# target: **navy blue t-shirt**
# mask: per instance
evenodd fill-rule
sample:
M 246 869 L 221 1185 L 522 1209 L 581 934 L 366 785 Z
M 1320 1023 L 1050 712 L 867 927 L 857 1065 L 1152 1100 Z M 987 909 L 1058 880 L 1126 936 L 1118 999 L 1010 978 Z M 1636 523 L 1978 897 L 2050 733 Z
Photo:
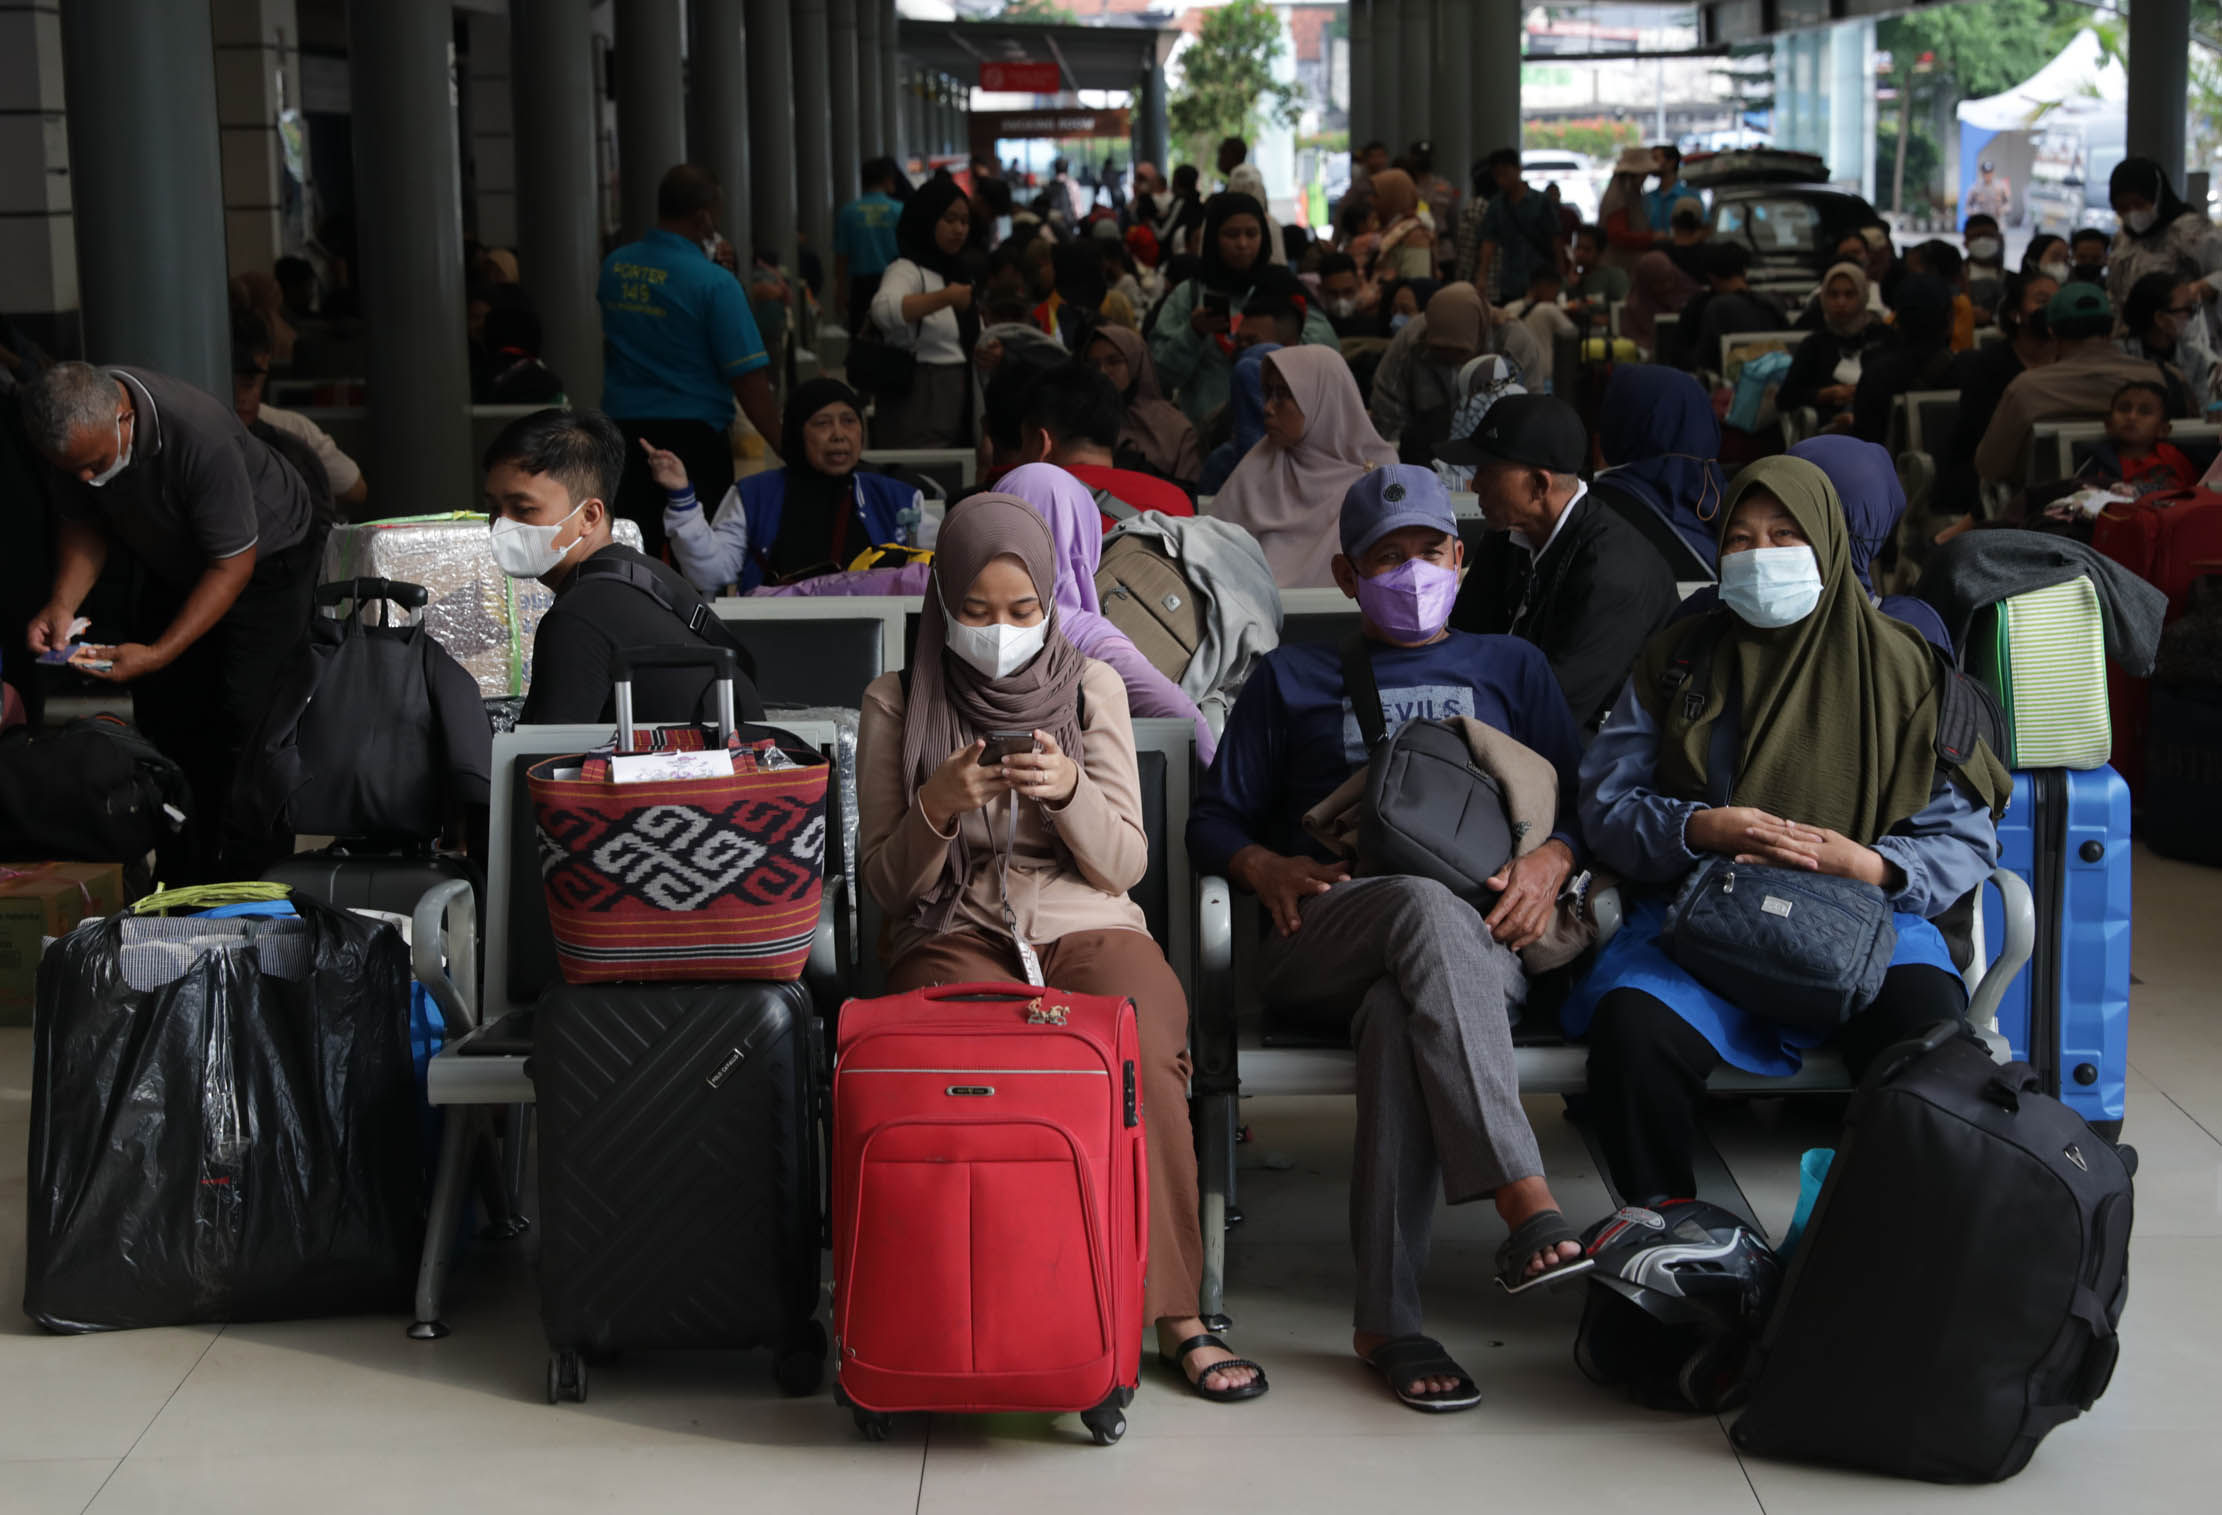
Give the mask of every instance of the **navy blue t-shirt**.
M 1366 760 L 1363 740 L 1344 685 L 1340 645 L 1306 644 L 1279 647 L 1253 672 L 1229 716 L 1216 757 L 1193 808 L 1186 836 L 1193 861 L 1203 871 L 1223 874 L 1234 854 L 1253 842 L 1287 855 L 1328 856 L 1302 829 L 1302 814 L 1338 788 Z M 1581 747 L 1575 723 L 1546 657 L 1533 645 L 1515 637 L 1455 632 L 1420 649 L 1375 644 L 1372 661 L 1387 724 L 1392 730 L 1410 720 L 1470 716 L 1507 733 L 1552 763 L 1560 778 L 1555 836 L 1581 856 L 1576 808 Z

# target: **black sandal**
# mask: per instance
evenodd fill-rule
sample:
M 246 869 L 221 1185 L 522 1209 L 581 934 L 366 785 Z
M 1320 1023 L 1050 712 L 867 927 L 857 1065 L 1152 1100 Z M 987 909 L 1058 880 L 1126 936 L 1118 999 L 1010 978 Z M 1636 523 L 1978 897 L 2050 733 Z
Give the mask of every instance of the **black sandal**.
M 1195 1351 L 1208 1347 L 1231 1350 L 1221 1337 L 1210 1333 L 1202 1333 L 1182 1341 L 1171 1355 L 1159 1350 L 1160 1362 L 1177 1372 L 1199 1397 L 1215 1403 L 1229 1403 L 1256 1398 L 1264 1394 L 1269 1387 L 1263 1368 L 1254 1362 L 1238 1358 L 1212 1364 L 1190 1380 L 1186 1372 L 1186 1361 Z M 1215 1373 L 1238 1368 L 1248 1368 L 1256 1375 L 1249 1383 L 1231 1388 L 1210 1388 L 1204 1381 Z
M 1536 1253 L 1569 1242 L 1579 1245 L 1581 1237 L 1559 1210 L 1549 1208 L 1531 1216 L 1512 1231 L 1495 1253 L 1497 1283 L 1509 1294 L 1516 1295 L 1539 1285 L 1555 1284 L 1592 1269 L 1595 1261 L 1584 1252 L 1571 1259 L 1563 1259 L 1531 1277 L 1525 1273 L 1526 1261 Z
M 1482 1397 L 1475 1383 L 1435 1339 L 1416 1334 L 1391 1338 L 1376 1347 L 1362 1359 L 1382 1374 L 1392 1392 L 1406 1405 L 1426 1413 L 1445 1413 L 1469 1409 L 1479 1404 Z M 1452 1378 L 1456 1380 L 1453 1389 L 1419 1394 L 1408 1392 L 1406 1385 L 1425 1378 Z

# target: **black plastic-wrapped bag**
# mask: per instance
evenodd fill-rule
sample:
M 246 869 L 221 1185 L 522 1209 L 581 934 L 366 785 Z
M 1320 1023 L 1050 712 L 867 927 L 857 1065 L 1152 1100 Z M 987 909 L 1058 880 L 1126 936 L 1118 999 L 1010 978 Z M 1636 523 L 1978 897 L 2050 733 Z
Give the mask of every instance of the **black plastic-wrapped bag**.
M 50 1330 L 74 1332 L 194 1322 L 286 1318 L 407 1308 L 421 1233 L 421 1163 L 407 1031 L 410 975 L 407 949 L 393 927 L 293 895 L 294 918 L 116 917 L 82 926 L 49 947 L 38 972 L 24 1311 Z

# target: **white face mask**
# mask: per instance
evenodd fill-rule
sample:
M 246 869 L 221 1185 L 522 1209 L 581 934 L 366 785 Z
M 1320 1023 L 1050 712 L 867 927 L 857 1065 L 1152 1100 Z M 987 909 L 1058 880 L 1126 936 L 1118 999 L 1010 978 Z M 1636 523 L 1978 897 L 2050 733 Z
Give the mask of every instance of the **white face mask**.
M 2124 218 L 2127 227 L 2133 234 L 2142 236 L 2152 228 L 2157 218 L 2157 212 L 2152 207 L 2131 212 Z
M 1000 680 L 1025 667 L 1044 649 L 1050 622 L 1047 616 L 1029 628 L 998 622 L 983 626 L 967 625 L 945 610 L 948 648 L 987 679 Z
M 542 577 L 557 566 L 575 543 L 556 546 L 556 538 L 584 507 L 583 503 L 569 515 L 553 525 L 538 526 L 503 518 L 492 524 L 490 543 L 492 557 L 504 573 L 513 578 L 534 579 Z
M 1335 319 L 1346 319 L 1355 314 L 1358 308 L 1358 300 L 1354 297 L 1327 297 L 1324 302 L 1328 314 Z
M 1995 263 L 2001 255 L 2003 248 L 2001 239 L 1990 237 L 1981 237 L 1969 240 L 1968 251 L 1973 260 L 1983 263 Z
M 1735 615 L 1755 628 L 1770 629 L 1793 625 L 1813 612 L 1822 593 L 1823 583 L 1813 549 L 1803 545 L 1783 548 L 1755 548 L 1721 556 L 1719 596 Z
M 2066 260 L 2049 260 L 2039 264 L 2039 273 L 2059 283 L 2069 282 L 2073 267 Z
M 86 481 L 91 488 L 103 488 L 128 467 L 131 460 L 130 450 L 126 448 L 123 433 L 123 418 L 119 413 L 116 422 L 117 454 L 114 461 L 108 468 Z

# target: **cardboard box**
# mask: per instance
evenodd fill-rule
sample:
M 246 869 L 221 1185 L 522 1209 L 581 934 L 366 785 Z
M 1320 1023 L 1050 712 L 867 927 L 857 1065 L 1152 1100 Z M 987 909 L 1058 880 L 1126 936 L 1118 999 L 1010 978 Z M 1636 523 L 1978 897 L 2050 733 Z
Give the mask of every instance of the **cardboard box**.
M 45 937 L 62 935 L 83 919 L 116 913 L 126 903 L 121 865 L 49 862 L 45 863 L 0 863 L 0 1025 L 30 1025 L 35 1004 L 37 972 Z

